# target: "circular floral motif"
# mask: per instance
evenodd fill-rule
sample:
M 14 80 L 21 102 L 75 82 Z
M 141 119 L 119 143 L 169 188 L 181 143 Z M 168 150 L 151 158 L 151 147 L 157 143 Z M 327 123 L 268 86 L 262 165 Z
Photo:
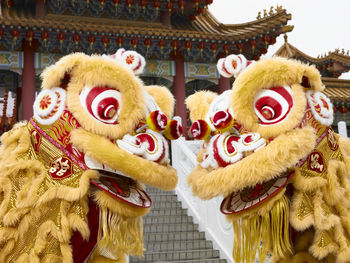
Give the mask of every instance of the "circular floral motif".
M 34 115 L 34 119 L 39 123 L 43 125 L 49 125 L 57 121 L 63 112 L 65 108 L 65 99 L 66 93 L 64 89 L 56 87 L 58 88 L 45 89 L 40 92 L 35 101 L 33 107 Z
M 52 101 L 51 96 L 49 95 L 47 95 L 41 98 L 43 99 L 40 100 L 39 105 L 40 109 L 44 110 L 48 108 L 51 105 Z
M 323 93 L 319 92 L 311 91 L 311 90 L 306 93 L 309 106 L 315 119 L 321 123 L 322 124 L 328 126 L 332 124 L 333 122 L 333 106 L 330 100 Z

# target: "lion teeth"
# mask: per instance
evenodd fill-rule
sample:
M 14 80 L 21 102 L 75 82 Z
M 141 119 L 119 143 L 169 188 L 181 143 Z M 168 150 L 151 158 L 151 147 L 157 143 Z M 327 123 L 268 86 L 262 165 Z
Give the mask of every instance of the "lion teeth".
M 101 170 L 103 169 L 103 165 L 91 157 L 87 155 L 86 154 L 84 158 L 85 164 L 89 167 L 87 168 Z
M 115 170 L 108 166 L 109 165 L 103 164 L 103 170 L 111 172 L 113 172 L 114 174 Z
M 109 172 L 121 175 L 125 177 L 127 177 L 131 178 L 131 177 L 120 171 L 112 168 L 106 164 L 102 164 L 91 157 L 86 155 L 85 155 L 84 159 L 85 163 L 88 167 L 89 169 L 106 171 Z
M 280 178 L 276 181 L 274 185 L 278 187 L 280 187 L 287 181 L 287 177 L 284 177 Z

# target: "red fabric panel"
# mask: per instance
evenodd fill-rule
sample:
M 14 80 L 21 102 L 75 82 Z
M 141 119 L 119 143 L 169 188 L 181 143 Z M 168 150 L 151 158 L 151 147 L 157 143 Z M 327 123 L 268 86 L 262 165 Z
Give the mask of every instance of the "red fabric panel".
M 99 210 L 95 203 L 90 199 L 89 200 L 89 211 L 87 216 L 88 218 L 88 223 L 90 231 L 90 237 L 88 241 L 84 241 L 82 237 L 79 232 L 75 231 L 72 236 L 71 241 L 73 253 L 73 262 L 76 263 L 83 263 L 89 255 L 95 246 L 97 240 L 99 221 Z

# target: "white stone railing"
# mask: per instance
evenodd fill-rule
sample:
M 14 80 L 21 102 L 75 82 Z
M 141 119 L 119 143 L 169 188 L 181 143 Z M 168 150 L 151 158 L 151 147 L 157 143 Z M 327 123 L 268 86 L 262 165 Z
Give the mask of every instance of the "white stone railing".
M 341 121 L 337 123 L 338 127 L 338 133 L 342 136 L 346 138 L 348 137 L 347 132 L 347 127 L 345 121 Z
M 195 223 L 199 225 L 199 230 L 205 232 L 206 240 L 212 240 L 214 248 L 220 250 L 220 257 L 227 260 L 227 262 L 233 262 L 232 258 L 233 234 L 232 225 L 227 222 L 225 216 L 220 211 L 220 205 L 223 198 L 219 197 L 208 201 L 204 201 L 192 195 L 192 191 L 187 183 L 187 177 L 197 163 L 196 158 L 196 154 L 200 147 L 201 142 L 195 141 L 187 141 L 182 138 L 172 142 L 172 165 L 178 172 L 179 181 L 176 190 L 178 198 L 182 203 L 182 207 L 188 209 L 188 214 L 193 217 Z

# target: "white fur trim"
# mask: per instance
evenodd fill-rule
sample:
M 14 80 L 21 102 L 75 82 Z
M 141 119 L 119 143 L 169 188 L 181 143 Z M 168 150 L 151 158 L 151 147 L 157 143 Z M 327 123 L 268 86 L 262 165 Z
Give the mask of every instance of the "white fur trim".
M 208 113 L 206 115 L 205 120 L 209 125 L 212 131 L 215 131 L 216 129 L 211 121 L 217 111 L 228 111 L 234 119 L 234 113 L 230 104 L 231 90 L 227 90 L 215 98 L 212 102 L 209 107 Z
M 56 88 L 42 90 L 37 97 L 35 101 L 33 106 L 34 116 L 35 120 L 40 124 L 45 125 L 50 125 L 59 119 L 63 112 L 65 108 L 66 91 L 64 89 L 56 87 Z M 44 110 L 40 109 L 39 104 L 44 95 L 48 95 L 53 99 L 52 103 L 53 104 L 48 107 L 49 108 Z M 48 118 L 45 118 L 56 108 L 54 107 L 58 107 L 56 113 L 52 116 Z M 58 99 L 57 92 L 60 96 L 60 102 L 58 106 Z M 50 109 L 50 111 L 49 112 L 46 110 Z
M 334 117 L 333 106 L 331 102 L 327 96 L 321 92 L 317 92 L 312 90 L 310 90 L 306 92 L 307 100 L 313 115 L 315 119 L 319 121 L 322 125 L 330 126 L 333 122 Z M 314 104 L 315 103 L 319 105 L 321 110 L 320 113 L 317 113 Z M 329 109 L 325 107 L 323 107 L 323 102 L 322 104 L 321 98 L 325 100 L 328 105 Z
M 127 134 L 121 140 L 117 140 L 117 145 L 124 150 L 130 153 L 130 154 L 134 154 L 142 157 L 148 160 L 153 161 L 159 161 L 161 163 L 169 163 L 168 144 L 165 138 L 160 134 L 149 129 L 147 129 L 145 133 L 138 134 L 134 136 Z M 147 135 L 154 141 L 155 147 L 154 151 L 148 151 L 149 144 L 145 141 L 141 143 L 136 143 L 139 142 L 138 136 Z M 159 159 L 164 153 L 164 155 L 160 161 Z
M 115 54 L 116 57 L 118 58 L 122 56 L 122 55 L 125 51 L 125 49 L 124 48 L 120 48 L 120 50 L 119 48 Z
M 203 161 L 201 162 L 201 166 L 204 168 L 213 167 L 214 169 L 219 167 L 218 163 L 214 157 L 214 151 L 213 144 L 217 137 L 221 135 L 219 133 L 211 138 L 206 148 L 207 150 L 205 154 L 204 155 Z M 203 148 L 205 145 L 206 144 L 203 144 Z
M 231 144 L 235 149 L 235 152 L 229 154 L 227 150 L 227 140 L 232 136 L 229 132 L 225 132 L 219 136 L 218 140 L 215 146 L 219 155 L 222 159 L 224 161 L 227 163 L 231 164 L 236 162 L 243 158 L 243 148 L 239 142 L 232 141 Z
M 41 117 L 45 117 L 49 115 L 57 104 L 58 97 L 56 93 L 51 90 L 47 89 L 43 90 L 42 90 L 37 97 L 34 103 L 34 106 L 36 109 L 37 114 Z M 45 96 L 49 96 L 49 98 L 51 101 L 49 107 L 44 110 L 40 108 L 40 103 Z
M 132 70 L 133 70 L 134 74 L 138 74 L 137 75 L 142 73 L 146 64 L 145 58 L 142 55 L 135 51 L 126 50 L 122 48 L 119 48 L 116 53 L 109 56 L 105 55 L 101 56 L 106 59 L 111 59 L 116 61 L 120 63 L 124 66 Z
M 222 58 L 218 60 L 217 65 L 217 69 L 220 75 L 226 78 L 231 78 L 232 76 L 232 74 L 227 74 L 229 73 L 224 70 L 224 66 L 225 58 Z
M 146 107 L 146 116 L 144 117 L 147 117 L 151 112 L 159 110 L 158 111 L 161 113 L 163 113 L 160 108 L 157 104 L 154 98 L 144 89 L 143 88 L 144 97 L 145 95 Z
M 224 65 L 226 69 L 236 77 L 240 72 L 246 68 L 246 61 L 245 57 L 233 55 L 230 55 L 226 57 Z M 237 65 L 235 69 L 232 64 L 233 61 L 235 61 Z
M 229 78 L 233 76 L 237 77 L 239 74 L 247 68 L 248 61 L 247 60 L 242 54 L 236 55 L 232 54 L 224 58 L 222 58 L 218 60 L 217 64 L 217 68 L 220 74 L 224 77 Z M 236 68 L 233 67 L 233 61 L 237 62 L 236 63 Z
M 206 153 L 204 154 L 204 158 L 201 164 L 202 168 L 209 168 L 207 167 L 218 168 L 219 164 L 214 155 L 214 148 L 216 148 L 218 154 L 223 161 L 228 164 L 232 164 L 244 158 L 244 152 L 251 151 L 257 151 L 265 146 L 266 146 L 266 139 L 261 138 L 260 134 L 256 133 L 250 133 L 241 135 L 238 141 L 230 141 L 231 145 L 235 147 L 235 152 L 228 154 L 227 147 L 228 141 L 230 137 L 235 135 L 228 132 L 224 132 L 226 133 L 214 135 L 209 142 Z M 215 145 L 214 143 L 217 138 L 217 142 Z

